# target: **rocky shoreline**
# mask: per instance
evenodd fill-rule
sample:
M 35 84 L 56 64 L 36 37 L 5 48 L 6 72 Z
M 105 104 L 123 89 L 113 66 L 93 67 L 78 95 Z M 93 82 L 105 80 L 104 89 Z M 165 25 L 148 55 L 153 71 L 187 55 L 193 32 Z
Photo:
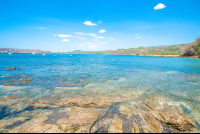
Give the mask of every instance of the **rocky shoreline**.
M 29 106 L 32 110 L 36 111 L 42 109 L 33 116 L 33 111 L 25 111 L 21 113 L 17 116 L 9 119 L 4 119 L 0 120 L 0 126 L 1 132 L 5 132 L 24 133 L 32 132 L 41 133 L 50 133 L 54 132 L 58 133 L 62 132 L 71 133 L 97 133 L 101 132 L 116 133 L 164 133 L 195 132 L 199 132 L 194 119 L 188 117 L 181 107 L 175 105 L 169 104 L 166 102 L 159 103 L 159 99 L 153 96 L 149 96 L 140 100 L 127 98 L 119 93 L 114 94 L 116 95 L 96 95 L 67 97 L 60 99 L 54 97 L 44 98 L 34 101 L 30 102 Z M 0 98 L 0 101 L 15 100 L 19 98 L 19 96 L 8 96 Z M 58 108 L 54 113 L 51 109 L 55 109 Z

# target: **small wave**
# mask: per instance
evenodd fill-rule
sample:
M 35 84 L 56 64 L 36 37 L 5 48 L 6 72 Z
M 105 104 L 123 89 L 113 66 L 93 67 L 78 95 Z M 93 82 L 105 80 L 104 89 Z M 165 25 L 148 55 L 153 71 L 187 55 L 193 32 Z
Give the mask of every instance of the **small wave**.
M 168 71 L 165 73 L 169 74 L 180 73 L 177 71 Z
M 163 104 L 166 103 L 169 105 L 180 106 L 182 105 L 187 108 L 187 109 L 191 111 L 191 107 L 184 102 L 174 102 L 172 101 L 168 102 L 164 102 L 160 101 L 158 102 L 162 107 L 163 109 Z

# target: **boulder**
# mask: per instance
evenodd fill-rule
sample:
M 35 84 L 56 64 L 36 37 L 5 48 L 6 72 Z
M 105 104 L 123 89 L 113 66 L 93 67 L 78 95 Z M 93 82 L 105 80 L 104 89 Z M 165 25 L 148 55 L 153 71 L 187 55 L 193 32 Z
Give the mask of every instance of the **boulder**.
M 146 106 L 147 111 L 151 113 L 153 117 L 157 118 L 160 122 L 165 122 L 163 123 L 169 124 L 169 126 L 176 130 L 186 131 L 190 130 L 189 131 L 195 126 L 195 124 L 194 120 L 193 120 L 186 115 L 185 116 L 183 109 L 182 111 L 181 107 L 174 106 L 170 106 L 166 103 L 165 103 L 162 105 L 161 105 L 153 99 L 145 99 L 141 102 Z M 146 119 L 148 123 L 152 124 L 151 122 L 153 121 L 150 117 L 146 116 L 145 120 Z M 155 122 L 154 125 L 155 127 Z M 157 125 L 158 127 L 158 124 Z

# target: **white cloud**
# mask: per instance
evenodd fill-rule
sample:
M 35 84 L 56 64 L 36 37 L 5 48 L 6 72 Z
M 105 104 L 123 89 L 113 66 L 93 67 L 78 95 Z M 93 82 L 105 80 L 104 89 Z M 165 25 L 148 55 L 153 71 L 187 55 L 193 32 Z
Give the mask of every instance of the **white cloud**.
M 105 33 L 106 31 L 102 29 L 102 30 L 99 31 L 99 33 Z
M 90 21 L 86 21 L 82 24 L 93 26 L 91 25 L 97 25 L 95 24 Z
M 66 39 L 61 40 L 64 41 L 68 42 L 70 40 Z
M 56 36 L 58 35 L 53 35 Z
M 75 37 L 80 39 L 85 40 L 85 38 L 79 36 L 75 36 Z
M 139 37 L 135 37 L 137 38 L 141 38 L 141 36 L 137 36 Z
M 133 34 L 137 36 L 139 34 Z
M 48 28 L 42 27 L 36 27 L 39 29 L 46 29 Z
M 81 44 L 77 46 L 83 47 L 85 46 Z
M 96 38 L 101 39 L 106 38 L 102 36 L 98 36 L 95 34 L 91 33 L 87 33 L 75 32 L 77 34 L 81 35 L 85 35 L 92 36 Z
M 98 39 L 94 39 L 94 41 L 98 41 Z
M 99 21 L 96 23 L 101 23 L 102 21 L 103 20 Z
M 72 37 L 74 36 L 70 35 L 59 34 L 58 36 L 63 38 L 64 37 Z
M 162 9 L 166 7 L 164 4 L 160 3 L 158 5 L 154 7 L 154 10 Z

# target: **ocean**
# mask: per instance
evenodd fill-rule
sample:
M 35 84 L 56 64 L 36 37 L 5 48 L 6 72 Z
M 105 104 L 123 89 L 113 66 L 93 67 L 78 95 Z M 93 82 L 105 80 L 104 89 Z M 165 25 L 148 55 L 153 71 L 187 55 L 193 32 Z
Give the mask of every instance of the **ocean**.
M 177 57 L 159 57 L 141 56 L 127 55 L 73 54 L 48 54 L 44 55 L 40 54 L 26 54 L 14 53 L 10 55 L 6 53 L 1 53 L 0 56 L 0 132 L 9 132 L 19 127 L 28 121 L 30 122 L 33 118 L 37 116 L 39 112 L 45 113 L 48 115 L 57 111 L 62 110 L 69 107 L 56 107 L 54 104 L 66 97 L 88 96 L 106 96 L 108 95 L 115 96 L 119 94 L 122 99 L 127 102 L 131 101 L 132 104 L 138 103 L 144 99 L 152 96 L 157 99 L 160 104 L 164 102 L 181 107 L 186 115 L 194 120 L 196 124 L 195 128 L 199 131 L 200 115 L 200 59 L 185 58 Z M 50 107 L 44 103 L 45 107 L 31 107 L 30 105 L 39 100 L 53 100 L 48 104 L 52 106 Z M 8 71 L 6 68 L 14 67 L 17 69 Z M 16 70 L 20 68 L 23 70 Z M 19 120 L 22 120 L 20 124 Z

